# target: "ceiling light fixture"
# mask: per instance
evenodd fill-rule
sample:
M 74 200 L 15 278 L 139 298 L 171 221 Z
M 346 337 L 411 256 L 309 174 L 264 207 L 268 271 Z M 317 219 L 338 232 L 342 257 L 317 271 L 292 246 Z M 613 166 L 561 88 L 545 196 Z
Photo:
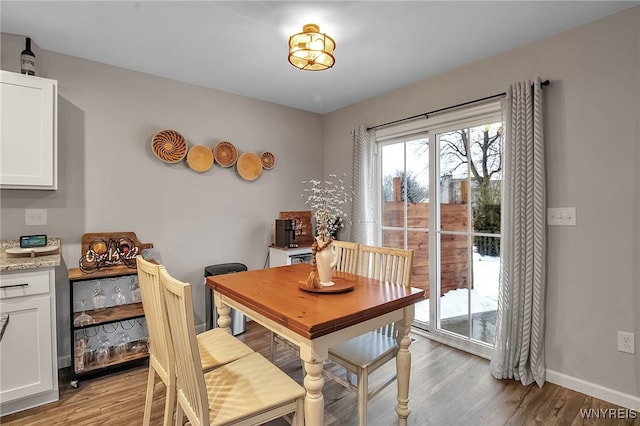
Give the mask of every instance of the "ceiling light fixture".
M 320 33 L 319 26 L 315 24 L 307 24 L 303 26 L 303 32 L 292 35 L 289 39 L 289 55 L 288 59 L 291 64 L 297 68 L 304 70 L 316 71 L 330 68 L 334 65 L 335 61 L 333 54 L 335 47 L 335 41 L 329 36 L 323 33 Z

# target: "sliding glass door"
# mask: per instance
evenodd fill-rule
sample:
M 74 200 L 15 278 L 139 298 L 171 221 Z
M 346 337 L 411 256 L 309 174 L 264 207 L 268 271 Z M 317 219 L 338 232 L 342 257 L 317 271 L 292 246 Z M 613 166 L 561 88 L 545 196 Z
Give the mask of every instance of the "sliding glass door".
M 379 138 L 380 201 L 380 241 L 383 246 L 414 249 L 414 264 L 412 274 L 412 286 L 425 289 L 426 299 L 416 305 L 415 327 L 423 329 L 435 338 L 465 350 L 487 356 L 491 351 L 495 334 L 500 262 L 502 166 L 503 141 L 499 106 L 494 106 L 489 113 L 485 112 L 471 117 L 452 116 L 428 126 L 423 124 L 419 132 L 404 132 L 404 136 Z
M 433 309 L 431 319 L 436 325 L 435 330 L 450 338 L 492 346 L 495 334 L 500 261 L 500 236 L 502 173 L 502 130 L 500 122 L 484 123 L 477 125 L 467 126 L 444 130 L 434 129 L 435 148 L 434 159 L 438 191 L 434 195 L 434 236 L 437 256 L 436 285 L 432 286 L 430 297 Z
M 412 286 L 424 289 L 427 295 L 429 294 L 429 223 L 428 219 L 429 207 L 429 144 L 426 136 L 415 135 L 407 139 L 399 139 L 381 146 L 381 168 L 382 172 L 381 195 L 381 245 L 389 247 L 414 249 L 414 261 L 412 273 Z M 428 312 L 422 302 L 416 309 L 416 317 L 423 322 L 428 322 Z

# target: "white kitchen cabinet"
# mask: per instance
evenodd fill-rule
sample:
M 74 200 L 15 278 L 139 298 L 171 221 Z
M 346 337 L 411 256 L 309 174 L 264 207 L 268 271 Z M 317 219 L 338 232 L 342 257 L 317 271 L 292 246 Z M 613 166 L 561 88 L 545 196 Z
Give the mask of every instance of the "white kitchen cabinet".
M 0 130 L 0 189 L 26 189 L 57 190 L 57 81 L 44 78 L 19 74 L 0 70 L 0 120 L 2 124 Z
M 0 316 L 8 315 L 4 333 L 0 341 L 0 415 L 4 415 L 58 400 L 58 383 L 55 304 L 55 277 L 53 268 L 0 273 Z

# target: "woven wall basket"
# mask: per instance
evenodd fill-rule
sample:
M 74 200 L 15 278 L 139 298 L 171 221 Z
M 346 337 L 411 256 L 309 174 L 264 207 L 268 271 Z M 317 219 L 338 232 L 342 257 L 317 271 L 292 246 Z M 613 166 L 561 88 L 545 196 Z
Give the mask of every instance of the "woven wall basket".
M 237 171 L 240 176 L 244 179 L 248 181 L 252 181 L 256 179 L 261 175 L 262 171 L 262 164 L 260 158 L 257 154 L 247 152 L 240 155 L 236 164 Z
M 187 153 L 187 143 L 183 136 L 175 130 L 160 130 L 152 138 L 151 143 L 153 152 L 157 158 L 166 163 L 176 163 L 184 159 L 184 158 Z

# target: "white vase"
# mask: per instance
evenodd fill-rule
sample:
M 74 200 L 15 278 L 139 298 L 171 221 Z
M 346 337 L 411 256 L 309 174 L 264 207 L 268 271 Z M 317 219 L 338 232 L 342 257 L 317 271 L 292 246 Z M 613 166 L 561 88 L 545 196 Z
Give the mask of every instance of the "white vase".
M 336 284 L 331 280 L 333 271 L 336 267 L 335 252 L 332 243 L 319 237 L 315 237 L 318 247 L 315 257 L 316 259 L 316 266 L 318 273 L 318 280 L 321 286 L 326 287 Z

